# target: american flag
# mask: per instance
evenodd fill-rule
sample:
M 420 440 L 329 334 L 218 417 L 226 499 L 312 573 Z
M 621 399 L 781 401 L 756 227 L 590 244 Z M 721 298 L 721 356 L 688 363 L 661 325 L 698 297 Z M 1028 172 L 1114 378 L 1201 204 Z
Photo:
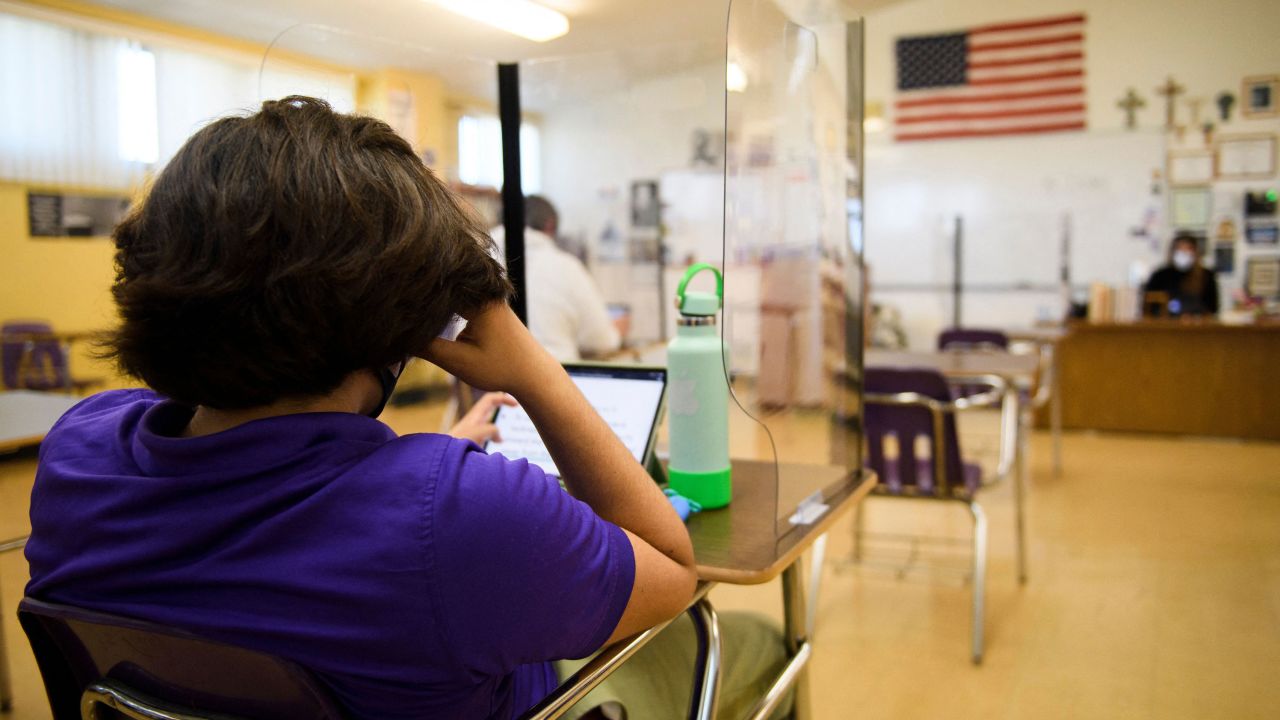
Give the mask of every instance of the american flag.
M 899 38 L 896 43 L 898 95 L 895 104 L 895 139 L 905 141 L 1080 130 L 1085 128 L 1084 67 L 1084 14 L 991 25 L 960 32 Z

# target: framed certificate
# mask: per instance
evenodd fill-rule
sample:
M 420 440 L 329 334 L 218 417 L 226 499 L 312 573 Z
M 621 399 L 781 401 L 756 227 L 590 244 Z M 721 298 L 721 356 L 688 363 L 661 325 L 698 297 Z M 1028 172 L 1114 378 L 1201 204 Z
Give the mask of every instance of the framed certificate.
M 1250 134 L 1246 135 L 1226 135 L 1218 137 L 1216 160 L 1216 176 L 1222 179 L 1261 179 L 1274 177 L 1276 173 L 1276 155 L 1277 143 L 1275 134 Z
M 1242 112 L 1245 117 L 1255 118 L 1260 117 L 1272 117 L 1280 113 L 1280 75 L 1246 77 L 1243 82 L 1242 89 L 1243 106 Z
M 1179 152 L 1169 154 L 1167 163 L 1169 183 L 1174 186 L 1203 185 L 1210 183 L 1215 178 L 1215 161 L 1214 154 L 1210 151 L 1203 151 Z

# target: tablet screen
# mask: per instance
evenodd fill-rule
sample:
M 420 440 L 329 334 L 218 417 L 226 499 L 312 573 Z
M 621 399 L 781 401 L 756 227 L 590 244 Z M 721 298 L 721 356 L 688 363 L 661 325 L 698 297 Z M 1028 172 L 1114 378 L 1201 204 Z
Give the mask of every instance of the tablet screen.
M 636 459 L 643 463 L 656 424 L 665 386 L 665 369 L 573 366 L 566 368 L 576 385 Z M 559 477 L 559 472 L 523 407 L 504 407 L 499 409 L 495 422 L 503 441 L 487 443 L 485 449 L 491 453 L 500 453 L 511 459 L 526 458 L 552 476 Z

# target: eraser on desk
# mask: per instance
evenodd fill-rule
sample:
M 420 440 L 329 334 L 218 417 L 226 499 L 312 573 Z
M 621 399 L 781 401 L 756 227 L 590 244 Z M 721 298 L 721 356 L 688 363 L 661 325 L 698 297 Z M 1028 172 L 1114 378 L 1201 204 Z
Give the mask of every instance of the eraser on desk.
M 691 508 L 687 499 L 678 495 L 673 496 L 667 496 L 670 502 L 682 521 L 686 521 L 691 513 Z
M 460 316 L 455 314 L 438 337 L 450 341 L 456 341 L 457 337 L 466 329 L 468 323 L 466 319 Z
M 670 488 L 667 488 L 663 491 L 682 521 L 687 521 L 690 515 L 700 512 L 703 508 L 700 504 L 681 495 L 676 491 Z

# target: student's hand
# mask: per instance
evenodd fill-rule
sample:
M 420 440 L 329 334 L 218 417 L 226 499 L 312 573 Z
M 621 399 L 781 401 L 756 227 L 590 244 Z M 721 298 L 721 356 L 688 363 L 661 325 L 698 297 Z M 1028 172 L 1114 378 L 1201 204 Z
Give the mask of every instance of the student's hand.
M 540 385 L 554 372 L 564 373 L 557 361 L 534 339 L 505 302 L 498 302 L 472 314 L 467 319 L 467 326 L 455 341 L 435 338 L 421 356 L 469 385 L 483 390 L 508 392 L 520 398 L 523 393 Z
M 470 440 L 481 446 L 491 440 L 501 442 L 502 439 L 496 425 L 491 422 L 496 409 L 503 405 L 513 407 L 517 405 L 515 399 L 505 393 L 491 392 L 482 396 L 464 416 L 447 433 L 454 437 Z

